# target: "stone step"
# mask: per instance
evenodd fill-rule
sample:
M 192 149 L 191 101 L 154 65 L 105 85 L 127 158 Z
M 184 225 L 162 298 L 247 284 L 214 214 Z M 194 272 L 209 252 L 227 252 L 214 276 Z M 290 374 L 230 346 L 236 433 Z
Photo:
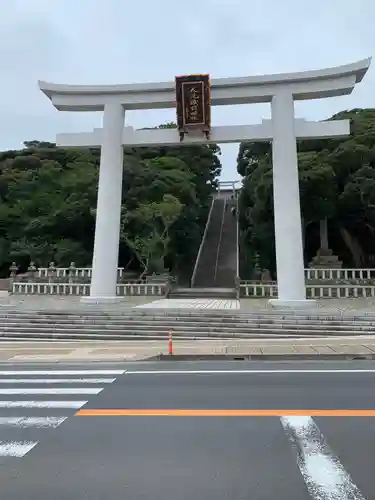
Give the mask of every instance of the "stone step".
M 190 289 L 175 289 L 170 292 L 168 296 L 169 299 L 195 299 L 199 298 L 216 299 L 236 299 L 236 289 L 225 289 L 219 290 L 212 288 L 201 289 L 197 288 L 192 288 Z
M 5 335 L 0 334 L 0 342 L 12 341 L 29 342 L 39 341 L 43 342 L 50 341 L 54 341 L 58 342 L 63 341 L 69 342 L 74 341 L 96 341 L 100 342 L 113 341 L 156 341 L 165 340 L 166 344 L 168 341 L 168 336 L 163 336 L 149 335 L 145 336 L 110 334 L 96 334 L 52 332 L 35 334 L 36 333 L 12 333 Z M 259 336 L 246 337 L 246 339 L 239 337 L 218 337 L 214 336 L 206 337 L 202 337 L 198 335 L 181 335 L 173 337 L 175 340 L 188 341 L 213 341 L 217 340 L 224 341 L 232 340 L 235 338 L 239 340 L 255 340 L 260 342 L 272 340 L 293 340 L 293 338 L 286 334 L 271 334 L 267 335 L 267 340 L 263 337 Z M 304 339 L 308 340 L 321 339 L 321 336 L 313 335 L 301 335 L 297 338 Z
M 199 293 L 193 294 L 189 296 L 181 293 L 175 292 L 171 292 L 168 296 L 168 298 L 173 299 L 199 298 L 203 298 L 232 300 L 236 299 L 236 294 L 235 292 L 231 293 L 215 294 L 215 295 L 208 293 L 207 294 Z
M 189 329 L 184 328 L 180 329 L 172 329 L 174 335 L 181 336 L 193 336 L 225 338 L 242 338 L 267 337 L 271 334 L 278 334 L 298 337 L 302 335 L 329 336 L 337 336 L 366 335 L 367 331 L 354 329 L 342 331 L 335 329 L 327 329 L 321 330 L 311 327 L 307 327 L 295 329 L 275 327 L 271 329 L 257 328 L 244 331 L 233 330 L 221 331 L 217 329 L 210 329 L 198 330 L 193 328 Z M 14 325 L 0 329 L 0 334 L 21 333 L 28 333 L 37 335 L 41 333 L 92 334 L 97 334 L 105 336 L 110 334 L 123 335 L 127 335 L 131 334 L 140 337 L 149 335 L 162 336 L 167 336 L 171 329 L 158 327 L 150 328 L 137 327 L 130 329 L 117 329 L 110 326 L 105 328 L 101 327 L 97 328 L 84 325 L 80 327 L 74 326 L 49 325 L 43 326 L 19 326 Z
M 129 309 L 108 311 L 104 310 L 76 309 L 60 311 L 52 310 L 18 309 L 3 307 L 0 310 L 0 318 L 7 316 L 23 316 L 27 315 L 57 317 L 65 317 L 78 316 L 83 318 L 96 317 L 101 316 L 105 318 L 112 317 L 140 317 L 144 316 L 151 317 L 176 317 L 180 318 L 184 317 L 195 318 L 198 320 L 210 318 L 240 318 L 247 319 L 256 318 L 260 319 L 269 318 L 286 318 L 307 319 L 311 320 L 316 319 L 329 319 L 336 320 L 340 319 L 351 320 L 359 319 L 365 321 L 370 320 L 375 321 L 375 311 L 372 313 L 367 311 L 363 312 L 349 313 L 342 314 L 338 313 L 314 313 L 286 311 L 281 313 L 275 311 L 253 312 L 237 310 L 189 309 L 170 310 L 152 309 Z
M 28 311 L 0 310 L 0 321 L 4 318 L 45 318 L 53 320 L 58 319 L 74 319 L 91 320 L 102 319 L 106 321 L 111 320 L 128 320 L 151 319 L 149 320 L 170 319 L 202 322 L 213 321 L 226 321 L 247 322 L 256 320 L 263 321 L 272 321 L 285 320 L 298 321 L 302 320 L 315 321 L 348 321 L 373 322 L 375 325 L 375 314 L 359 315 L 354 316 L 326 315 L 308 315 L 302 314 L 284 315 L 253 314 L 255 315 L 243 314 L 226 314 L 226 310 L 222 313 L 193 313 L 189 312 L 179 313 L 168 313 L 158 310 L 150 310 L 146 312 L 139 313 L 132 310 L 126 313 L 105 313 L 101 312 L 93 313 L 74 311 L 59 312 L 49 311 Z
M 13 340 L 24 340 L 28 341 L 41 340 L 60 340 L 60 339 L 68 341 L 85 340 L 93 340 L 102 341 L 117 340 L 121 341 L 128 340 L 145 340 L 143 341 L 152 340 L 159 340 L 164 337 L 157 335 L 142 336 L 131 334 L 126 334 L 110 333 L 106 334 L 100 333 L 69 332 L 67 333 L 63 331 L 49 331 L 47 332 L 8 332 L 5 334 L 0 333 L 0 341 Z
M 246 318 L 238 317 L 228 318 L 226 317 L 202 318 L 163 316 L 124 316 L 92 316 L 70 315 L 64 316 L 42 315 L 30 315 L 22 314 L 18 316 L 11 315 L 0 317 L 0 324 L 4 322 L 15 323 L 27 321 L 29 322 L 42 323 L 48 322 L 55 323 L 85 323 L 107 324 L 108 322 L 122 324 L 127 324 L 146 323 L 151 324 L 155 323 L 182 324 L 192 324 L 190 323 L 205 325 L 213 324 L 222 325 L 237 325 L 268 324 L 301 324 L 306 323 L 310 324 L 339 325 L 360 325 L 375 326 L 375 317 L 367 320 L 363 318 L 355 320 L 343 318 L 328 319 L 322 318 L 317 319 L 299 318 Z
M 362 329 L 375 330 L 375 321 L 332 320 L 317 320 L 297 319 L 291 318 L 283 319 L 253 318 L 249 319 L 239 318 L 214 318 L 210 320 L 206 318 L 197 319 L 188 317 L 184 318 L 163 316 L 159 317 L 108 317 L 99 316 L 91 317 L 84 317 L 77 315 L 72 315 L 59 317 L 48 315 L 26 315 L 22 314 L 18 316 L 11 315 L 0 318 L 0 327 L 4 326 L 24 324 L 43 325 L 54 325 L 58 324 L 63 325 L 102 325 L 104 326 L 109 324 L 120 327 L 134 327 L 141 325 L 152 327 L 156 325 L 167 327 L 165 328 L 188 326 L 194 325 L 198 328 L 208 328 L 212 327 L 225 328 L 258 328 L 263 327 L 268 328 L 272 328 L 276 326 L 299 328 L 305 326 L 315 326 L 319 328 L 333 327 L 347 329 Z
M 108 333 L 86 333 L 82 332 L 74 333 L 62 331 L 54 332 L 49 331 L 47 332 L 13 332 L 5 334 L 0 334 L 0 341 L 28 341 L 28 342 L 36 340 L 44 341 L 48 340 L 63 341 L 99 341 L 103 342 L 108 341 L 135 341 L 139 341 L 164 340 L 168 343 L 168 335 L 155 335 L 151 334 L 143 335 L 130 334 Z M 190 333 L 185 335 L 175 334 L 173 338 L 178 341 L 179 339 L 185 341 L 202 340 L 206 341 L 213 340 L 219 340 L 223 341 L 230 340 L 234 338 L 238 338 L 238 340 L 257 340 L 261 341 L 273 339 L 279 340 L 284 339 L 292 340 L 296 336 L 279 333 L 269 333 L 265 335 L 260 334 L 246 337 L 220 336 L 202 336 L 198 333 L 194 334 Z M 302 334 L 298 336 L 298 339 L 321 339 L 321 335 Z
M 375 333 L 375 324 L 363 322 L 312 322 L 287 320 L 275 321 L 260 320 L 249 322 L 238 322 L 236 321 L 228 322 L 221 321 L 201 322 L 174 320 L 167 321 L 163 317 L 159 322 L 152 319 L 123 320 L 93 319 L 85 320 L 80 318 L 68 319 L 30 318 L 25 318 L 8 318 L 0 322 L 0 330 L 23 326 L 47 328 L 54 328 L 58 326 L 76 327 L 82 329 L 94 327 L 104 329 L 148 329 L 161 328 L 167 330 L 179 330 L 179 329 L 203 331 L 230 331 L 244 332 L 262 329 L 271 330 L 277 328 L 296 330 L 312 328 L 320 330 L 331 329 L 329 330 L 344 331 L 357 330 Z

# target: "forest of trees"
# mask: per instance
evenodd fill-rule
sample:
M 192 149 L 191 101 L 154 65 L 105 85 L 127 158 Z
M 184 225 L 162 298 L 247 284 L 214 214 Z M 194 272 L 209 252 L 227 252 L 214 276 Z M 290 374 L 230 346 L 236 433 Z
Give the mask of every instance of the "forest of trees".
M 0 276 L 6 276 L 13 260 L 25 271 L 31 260 L 38 266 L 46 267 L 51 260 L 58 266 L 68 266 L 73 261 L 79 266 L 91 266 L 100 151 L 96 149 L 63 149 L 47 142 L 29 141 L 22 150 L 0 152 Z M 216 146 L 188 146 L 179 148 L 160 147 L 124 150 L 123 199 L 119 265 L 149 273 L 168 269 L 182 281 L 189 281 L 206 221 L 210 202 L 210 196 L 215 189 L 221 172 L 220 149 Z M 298 142 L 301 202 L 306 266 L 319 249 L 321 221 L 327 224 L 329 246 L 346 266 L 375 268 L 375 109 L 356 109 L 336 114 L 333 119 L 350 118 L 352 135 L 343 139 L 303 141 Z M 241 278 L 250 279 L 256 254 L 260 257 L 260 266 L 275 272 L 275 256 L 272 190 L 271 145 L 267 143 L 241 143 L 239 151 L 237 169 L 243 180 L 239 208 L 241 231 Z
M 316 254 L 320 246 L 320 221 L 325 221 L 328 227 L 328 240 L 329 246 L 346 267 L 375 267 L 375 109 L 355 109 L 336 114 L 330 119 L 351 119 L 351 134 L 348 138 L 298 141 L 301 207 L 304 237 L 305 262 L 306 266 Z M 260 257 L 260 266 L 275 272 L 275 250 L 273 208 L 271 143 L 241 143 L 239 152 L 237 167 L 239 174 L 243 176 L 243 186 L 241 191 L 239 212 L 242 238 L 241 253 L 241 278 L 249 279 L 256 255 Z
M 58 266 L 68 266 L 73 260 L 77 266 L 91 266 L 92 257 L 100 151 L 96 149 L 63 149 L 47 142 L 25 142 L 24 150 L 0 152 L 0 273 L 5 277 L 13 260 L 25 271 L 31 259 L 37 266 L 47 267 L 51 260 Z M 220 149 L 215 146 L 188 146 L 180 148 L 141 148 L 125 151 L 124 157 L 122 217 L 119 258 L 120 266 L 147 272 L 160 272 L 164 266 L 182 279 L 190 278 L 206 221 L 212 192 L 216 187 L 221 170 Z

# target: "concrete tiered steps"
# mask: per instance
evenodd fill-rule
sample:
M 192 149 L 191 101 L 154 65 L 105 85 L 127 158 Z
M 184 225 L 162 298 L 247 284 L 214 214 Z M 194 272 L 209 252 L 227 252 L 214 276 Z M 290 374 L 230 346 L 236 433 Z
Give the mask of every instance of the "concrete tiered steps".
M 236 208 L 237 204 L 236 199 L 227 199 L 227 208 L 224 214 L 224 217 L 218 252 L 218 257 L 215 281 L 215 287 L 235 287 L 235 283 L 237 267 L 237 218 L 231 213 L 232 208 Z
M 208 223 L 207 231 L 197 265 L 196 275 L 195 276 L 194 287 L 203 288 L 215 287 L 215 282 L 216 260 L 218 247 L 220 246 L 220 240 L 221 228 L 223 220 L 224 208 L 225 200 L 217 198 L 213 201 L 213 205 L 210 219 Z
M 244 313 L 231 311 L 197 310 L 137 310 L 113 311 L 109 312 L 88 310 L 66 312 L 46 311 L 22 311 L 0 309 L 0 340 L 28 340 L 33 339 L 47 340 L 94 340 L 159 339 L 168 337 L 168 331 L 172 331 L 175 338 L 188 339 L 215 339 L 252 338 L 256 339 L 307 338 L 326 336 L 375 335 L 375 315 L 354 316 L 356 315 L 332 316 L 317 314 L 285 312 Z
M 176 298 L 185 299 L 208 298 L 217 299 L 236 299 L 236 288 L 183 288 L 173 288 L 171 292 L 169 293 L 168 298 L 173 299 L 178 299 Z
M 236 218 L 231 211 L 236 205 L 236 199 L 216 198 L 213 203 L 212 211 L 202 249 L 198 262 L 193 288 L 197 297 L 208 297 L 219 296 L 220 290 L 227 290 L 226 295 L 220 295 L 224 297 L 232 297 L 235 292 L 234 290 L 237 267 L 237 222 Z M 183 297 L 183 294 L 188 292 L 178 292 L 172 297 Z M 211 296 L 207 290 L 211 290 Z

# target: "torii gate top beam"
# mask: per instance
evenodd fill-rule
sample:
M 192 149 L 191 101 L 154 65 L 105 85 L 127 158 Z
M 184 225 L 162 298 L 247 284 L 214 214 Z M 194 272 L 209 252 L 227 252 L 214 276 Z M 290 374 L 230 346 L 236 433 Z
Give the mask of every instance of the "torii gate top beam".
M 294 100 L 300 100 L 322 98 L 350 94 L 356 84 L 362 80 L 370 65 L 371 57 L 351 64 L 325 69 L 291 73 L 264 75 L 245 77 L 212 79 L 211 84 L 211 105 L 224 105 L 271 102 L 273 96 L 282 88 L 292 93 Z M 58 110 L 71 111 L 101 111 L 107 103 L 114 102 L 121 103 L 125 109 L 139 109 L 172 108 L 176 106 L 175 87 L 175 82 L 148 83 L 119 85 L 76 85 L 56 84 L 39 81 L 39 87 L 51 100 L 53 104 Z

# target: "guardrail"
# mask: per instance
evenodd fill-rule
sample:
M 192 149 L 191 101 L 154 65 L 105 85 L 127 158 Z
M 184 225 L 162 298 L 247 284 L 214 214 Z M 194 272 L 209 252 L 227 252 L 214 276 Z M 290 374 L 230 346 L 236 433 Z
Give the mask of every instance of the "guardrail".
M 20 282 L 13 282 L 11 285 L 11 294 L 34 295 L 62 295 L 82 296 L 90 294 L 90 284 L 84 283 L 42 283 Z M 164 296 L 167 290 L 168 283 L 124 283 L 122 284 L 117 284 L 117 296 Z
M 202 238 L 195 263 L 193 272 L 191 280 L 191 287 L 193 287 L 195 282 L 196 274 L 200 257 L 203 249 L 204 243 L 206 239 L 208 229 L 211 219 L 214 204 L 215 200 L 215 196 L 213 196 L 207 219 L 207 220 Z
M 237 241 L 236 256 L 236 282 L 238 281 L 240 276 L 239 271 L 240 262 L 239 243 L 239 232 L 240 234 L 239 227 L 239 212 L 238 199 L 238 195 L 236 198 L 236 237 Z
M 236 197 L 236 235 L 237 243 L 236 241 L 237 246 L 236 251 L 236 276 L 235 280 L 236 288 L 236 293 L 237 301 L 240 297 L 240 285 L 239 287 L 240 281 L 240 251 L 239 247 L 240 243 L 240 239 L 239 218 L 239 205 L 238 201 L 239 197 L 237 195 Z

